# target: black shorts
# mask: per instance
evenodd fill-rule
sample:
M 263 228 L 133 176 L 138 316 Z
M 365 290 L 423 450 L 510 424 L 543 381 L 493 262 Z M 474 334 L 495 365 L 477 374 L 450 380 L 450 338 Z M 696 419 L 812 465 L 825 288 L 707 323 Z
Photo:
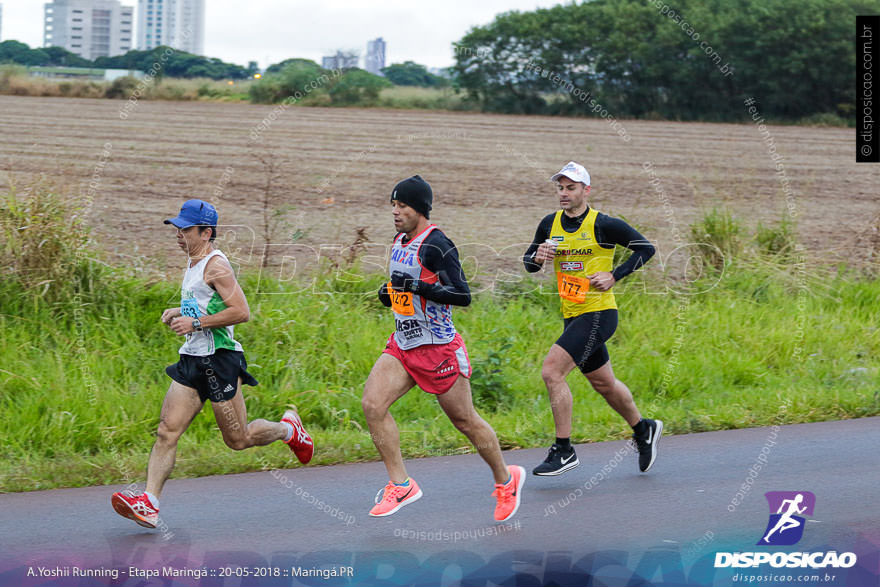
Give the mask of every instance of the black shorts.
M 618 309 L 607 309 L 594 312 L 590 312 L 573 317 L 564 319 L 564 332 L 555 343 L 560 346 L 570 355 L 581 371 L 585 374 L 602 367 L 610 358 L 605 343 L 615 332 L 618 322 Z
M 196 356 L 181 354 L 179 362 L 166 367 L 166 373 L 175 381 L 183 385 L 196 389 L 202 402 L 209 399 L 213 402 L 218 402 L 230 400 L 235 396 L 238 384 L 238 378 L 241 377 L 243 384 L 255 386 L 259 383 L 246 371 L 247 365 L 243 352 L 224 349 L 217 349 L 213 355 L 201 356 Z

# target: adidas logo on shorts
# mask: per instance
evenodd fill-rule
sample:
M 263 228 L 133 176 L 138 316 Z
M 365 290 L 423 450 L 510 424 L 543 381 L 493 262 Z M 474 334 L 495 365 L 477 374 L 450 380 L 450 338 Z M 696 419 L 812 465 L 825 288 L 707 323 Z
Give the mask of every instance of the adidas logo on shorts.
M 232 389 L 234 389 L 231 384 L 226 384 L 228 385 L 224 388 L 223 393 L 227 393 L 234 390 Z

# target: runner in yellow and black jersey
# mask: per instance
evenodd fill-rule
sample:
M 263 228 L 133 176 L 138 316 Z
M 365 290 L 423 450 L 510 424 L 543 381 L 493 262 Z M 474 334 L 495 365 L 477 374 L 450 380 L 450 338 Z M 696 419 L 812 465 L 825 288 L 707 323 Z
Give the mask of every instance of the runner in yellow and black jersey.
M 654 248 L 641 234 L 622 220 L 599 213 L 587 205 L 591 177 L 583 166 L 571 161 L 551 179 L 557 183 L 561 210 L 546 216 L 540 223 L 533 242 L 522 258 L 527 271 L 536 272 L 548 261 L 553 261 L 564 320 L 564 331 L 547 354 L 542 369 L 542 377 L 547 388 L 556 429 L 556 438 L 545 461 L 532 471 L 537 476 L 559 475 L 577 466 L 579 462 L 570 441 L 573 399 L 565 377 L 577 366 L 593 386 L 633 429 L 633 437 L 639 452 L 639 468 L 643 473 L 653 465 L 663 427 L 662 421 L 642 418 L 628 387 L 614 376 L 605 343 L 617 328 L 617 306 L 612 288 L 616 282 L 638 269 L 654 255 Z M 615 245 L 630 248 L 634 253 L 617 268 L 612 268 Z

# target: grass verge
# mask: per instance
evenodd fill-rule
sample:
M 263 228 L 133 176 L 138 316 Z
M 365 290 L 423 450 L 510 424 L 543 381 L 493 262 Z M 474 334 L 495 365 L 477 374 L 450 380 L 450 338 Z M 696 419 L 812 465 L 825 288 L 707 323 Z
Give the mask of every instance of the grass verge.
M 616 374 L 629 386 L 644 414 L 662 418 L 670 434 L 766 425 L 862 417 L 880 414 L 880 338 L 876 318 L 880 287 L 876 274 L 834 273 L 808 264 L 803 250 L 792 244 L 790 226 L 762 227 L 752 249 L 740 241 L 737 222 L 709 211 L 692 231 L 705 241 L 704 270 L 688 285 L 659 273 L 634 274 L 615 287 L 621 322 L 609 345 Z M 17 195 L 14 188 L 0 203 L 0 492 L 142 481 L 168 379 L 163 367 L 176 361 L 180 339 L 159 322 L 162 311 L 179 303 L 179 284 L 133 276 L 100 262 L 99 250 L 78 218 L 80 209 L 41 183 Z M 382 276 L 362 272 L 356 262 L 328 266 L 309 281 L 273 281 L 245 271 L 240 280 L 251 307 L 252 321 L 236 328 L 259 386 L 244 388 L 250 418 L 278 419 L 287 404 L 296 404 L 316 442 L 315 465 L 377 459 L 360 407 L 361 387 L 393 326 L 391 314 L 375 298 Z M 455 321 L 467 343 L 475 374 L 472 382 L 475 404 L 496 430 L 503 448 L 547 446 L 552 440 L 553 421 L 539 370 L 545 354 L 563 327 L 551 278 L 545 276 L 477 294 L 471 307 L 456 310 Z M 208 406 L 182 437 L 175 476 L 195 476 L 294 466 L 290 452 L 280 444 L 236 453 L 225 447 Z M 432 397 L 415 389 L 393 407 L 406 458 L 472 452 L 469 442 L 452 427 Z M 575 397 L 573 441 L 590 442 L 626 438 L 629 429 L 577 372 L 568 377 Z
M 629 385 L 642 409 L 664 419 L 671 434 L 775 424 L 880 415 L 880 344 L 874 315 L 880 294 L 880 280 L 840 279 L 832 290 L 800 289 L 766 269 L 734 265 L 716 287 L 693 296 L 644 293 L 637 282 L 619 295 L 621 323 L 609 346 L 617 375 Z M 148 285 L 137 279 L 103 277 L 95 293 L 51 303 L 4 284 L 0 297 L 0 353 L 4 358 L 0 374 L 0 492 L 140 481 L 168 382 L 163 367 L 175 361 L 179 340 L 158 322 L 162 310 L 175 304 L 177 293 L 175 284 Z M 273 294 L 258 294 L 253 277 L 243 278 L 254 320 L 236 329 L 260 386 L 245 389 L 249 416 L 277 419 L 287 403 L 297 404 L 317 442 L 315 465 L 377 459 L 360 408 L 361 387 L 390 330 L 392 318 L 373 296 L 380 277 L 365 275 L 359 284 L 328 279 L 303 294 L 290 284 L 272 283 Z M 474 378 L 474 397 L 505 448 L 544 446 L 552 439 L 552 419 L 540 375 L 542 357 L 562 326 L 553 295 L 522 291 L 508 294 L 482 294 L 469 309 L 456 311 L 456 319 L 481 379 Z M 290 452 L 278 445 L 237 453 L 225 448 L 209 408 L 194 421 L 180 444 L 175 477 L 248 471 L 258 468 L 256 456 L 278 467 L 292 467 Z M 415 389 L 393 407 L 406 457 L 470 452 L 467 440 L 450 425 L 433 399 Z M 627 428 L 580 376 L 573 375 L 575 442 L 589 442 L 625 438 Z

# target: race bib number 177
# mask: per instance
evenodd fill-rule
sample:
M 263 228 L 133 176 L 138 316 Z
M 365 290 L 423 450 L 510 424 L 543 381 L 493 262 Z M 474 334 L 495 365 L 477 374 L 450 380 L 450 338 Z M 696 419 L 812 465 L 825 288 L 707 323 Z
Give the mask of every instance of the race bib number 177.
M 569 275 L 559 272 L 557 276 L 559 295 L 563 298 L 576 303 L 583 303 L 586 299 L 586 295 L 589 290 L 590 280 L 584 277 Z

